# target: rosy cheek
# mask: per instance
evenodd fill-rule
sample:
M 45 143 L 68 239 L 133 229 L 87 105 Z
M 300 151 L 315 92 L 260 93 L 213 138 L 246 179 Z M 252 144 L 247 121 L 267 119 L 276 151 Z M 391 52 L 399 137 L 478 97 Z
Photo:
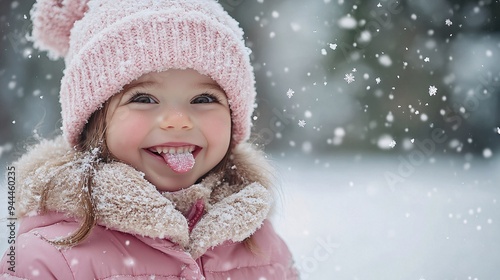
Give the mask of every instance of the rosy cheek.
M 116 122 L 124 121 L 128 118 L 129 118 L 131 114 L 131 110 L 129 108 L 125 107 L 121 107 L 116 110 L 113 115 L 113 121 Z
M 231 130 L 231 121 L 230 116 L 228 112 L 217 112 L 209 117 L 207 116 L 203 118 L 204 123 L 203 125 L 209 130 L 205 130 L 214 138 L 220 138 L 221 141 L 224 138 L 229 138 Z
M 119 155 L 126 154 L 122 151 L 129 151 L 138 149 L 145 136 L 147 127 L 146 125 L 147 121 L 143 116 L 125 108 L 120 108 L 114 114 L 108 126 L 106 140 L 111 152 L 121 160 L 127 160 Z

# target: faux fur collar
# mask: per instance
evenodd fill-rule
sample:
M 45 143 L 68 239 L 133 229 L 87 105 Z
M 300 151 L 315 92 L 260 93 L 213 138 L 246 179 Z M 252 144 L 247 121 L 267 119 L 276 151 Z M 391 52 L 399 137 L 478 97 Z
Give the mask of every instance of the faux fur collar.
M 79 153 L 70 147 L 60 136 L 54 140 L 45 140 L 29 149 L 27 153 L 15 164 L 18 171 L 18 214 L 21 216 L 41 214 L 41 197 L 46 197 L 46 210 L 61 212 L 71 217 L 80 218 L 85 214 L 80 202 L 82 190 L 78 187 L 82 172 L 95 169 L 94 186 L 92 196 L 94 201 L 98 224 L 115 230 L 153 238 L 167 238 L 182 246 L 196 258 L 203 254 L 207 249 L 229 240 L 236 242 L 242 241 L 254 233 L 267 217 L 272 203 L 272 193 L 254 180 L 243 186 L 231 186 L 223 182 L 215 175 L 208 176 L 200 183 L 174 193 L 161 193 L 144 178 L 144 174 L 125 164 L 117 162 L 107 163 L 98 162 L 94 153 Z M 252 161 L 260 158 L 256 151 L 251 148 L 242 146 L 235 149 L 233 161 L 243 174 L 253 172 L 245 172 L 246 166 L 255 165 Z M 185 215 L 199 198 L 205 203 L 203 215 L 190 233 Z M 47 191 L 47 185 L 53 186 Z

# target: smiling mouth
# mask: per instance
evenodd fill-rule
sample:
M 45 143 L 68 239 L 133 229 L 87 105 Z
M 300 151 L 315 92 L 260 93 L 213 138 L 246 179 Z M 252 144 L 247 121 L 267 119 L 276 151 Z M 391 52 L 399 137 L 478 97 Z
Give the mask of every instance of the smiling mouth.
M 153 147 L 145 149 L 157 157 L 160 157 L 171 169 L 177 173 L 184 173 L 190 171 L 194 167 L 195 161 L 195 157 L 202 148 L 194 145 L 188 145 L 184 146 L 174 146 L 176 147 L 168 146 L 161 146 Z
M 171 155 L 178 154 L 193 153 L 197 148 L 197 146 L 193 145 L 188 145 L 190 146 L 174 147 L 156 147 L 148 148 L 149 151 L 160 156 L 164 156 L 162 154 L 166 155 L 167 154 L 173 154 Z

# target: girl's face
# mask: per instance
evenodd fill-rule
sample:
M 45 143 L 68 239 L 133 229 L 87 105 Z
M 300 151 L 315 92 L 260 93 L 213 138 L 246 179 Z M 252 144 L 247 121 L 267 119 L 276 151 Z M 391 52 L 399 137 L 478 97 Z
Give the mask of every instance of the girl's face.
M 229 148 L 231 135 L 231 121 L 229 105 L 226 95 L 216 82 L 194 70 L 171 70 L 146 74 L 125 87 L 123 91 L 110 99 L 109 109 L 106 115 L 107 128 L 105 137 L 108 148 L 114 157 L 132 166 L 145 174 L 145 178 L 162 191 L 176 191 L 192 185 L 201 177 L 213 168 L 222 160 Z

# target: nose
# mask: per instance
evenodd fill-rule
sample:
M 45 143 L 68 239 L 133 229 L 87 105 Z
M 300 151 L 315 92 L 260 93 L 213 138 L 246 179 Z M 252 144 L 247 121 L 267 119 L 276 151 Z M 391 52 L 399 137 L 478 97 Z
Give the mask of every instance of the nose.
M 193 127 L 193 123 L 188 113 L 178 109 L 173 109 L 175 110 L 169 110 L 163 114 L 160 123 L 160 127 L 163 129 L 175 129 L 188 130 L 192 128 Z

